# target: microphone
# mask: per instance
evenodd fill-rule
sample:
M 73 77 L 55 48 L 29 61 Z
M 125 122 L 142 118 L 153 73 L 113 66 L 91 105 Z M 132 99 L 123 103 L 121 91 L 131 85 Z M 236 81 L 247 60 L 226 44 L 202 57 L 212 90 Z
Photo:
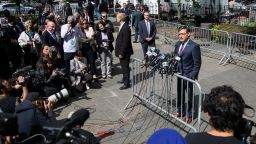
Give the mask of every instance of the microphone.
M 65 137 L 66 132 L 70 131 L 74 127 L 78 125 L 78 126 L 82 126 L 87 119 L 89 118 L 90 114 L 88 110 L 83 108 L 81 109 L 80 109 L 73 113 L 72 115 L 64 125 L 63 127 L 58 134 L 55 141 L 57 142 L 59 140 L 63 137 Z

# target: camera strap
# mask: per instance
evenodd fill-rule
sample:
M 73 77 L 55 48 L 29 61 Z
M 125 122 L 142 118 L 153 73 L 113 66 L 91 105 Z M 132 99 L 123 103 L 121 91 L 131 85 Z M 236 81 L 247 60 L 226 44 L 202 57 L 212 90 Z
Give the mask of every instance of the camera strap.
M 245 108 L 247 108 L 253 110 L 255 109 L 250 106 L 246 104 L 245 103 Z
M 33 37 L 34 39 L 35 32 L 28 32 L 30 33 L 25 32 L 27 36 L 28 36 L 30 41 L 32 41 Z

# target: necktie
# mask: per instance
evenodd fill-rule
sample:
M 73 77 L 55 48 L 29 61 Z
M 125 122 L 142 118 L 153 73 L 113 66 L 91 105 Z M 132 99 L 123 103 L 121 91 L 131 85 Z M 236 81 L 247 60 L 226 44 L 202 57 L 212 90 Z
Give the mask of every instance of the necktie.
M 56 41 L 56 37 L 54 33 L 51 33 L 51 35 Z
M 146 25 L 148 33 L 148 36 L 150 36 L 150 25 L 149 21 L 146 21 Z
M 179 53 L 178 53 L 180 57 L 182 55 L 184 48 L 185 47 L 183 43 L 182 42 L 180 49 L 179 48 Z

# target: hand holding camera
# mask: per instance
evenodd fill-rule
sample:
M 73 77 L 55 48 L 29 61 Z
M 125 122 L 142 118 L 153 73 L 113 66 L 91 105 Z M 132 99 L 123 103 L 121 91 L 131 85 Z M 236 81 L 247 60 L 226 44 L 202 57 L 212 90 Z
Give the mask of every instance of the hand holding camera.
M 50 112 L 53 111 L 53 108 L 56 103 L 56 101 L 44 101 L 44 107 L 46 111 L 46 112 Z
M 55 69 L 53 72 L 52 70 L 52 75 L 50 76 L 54 76 L 53 77 L 58 75 L 58 73 Z

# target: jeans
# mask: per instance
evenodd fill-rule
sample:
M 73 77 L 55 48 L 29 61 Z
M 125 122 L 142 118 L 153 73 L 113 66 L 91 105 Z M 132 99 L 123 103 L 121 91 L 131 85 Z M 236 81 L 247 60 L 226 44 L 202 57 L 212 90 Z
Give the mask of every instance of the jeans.
M 106 48 L 101 48 L 100 54 L 101 68 L 102 75 L 111 75 L 111 65 L 112 55 L 110 51 Z

